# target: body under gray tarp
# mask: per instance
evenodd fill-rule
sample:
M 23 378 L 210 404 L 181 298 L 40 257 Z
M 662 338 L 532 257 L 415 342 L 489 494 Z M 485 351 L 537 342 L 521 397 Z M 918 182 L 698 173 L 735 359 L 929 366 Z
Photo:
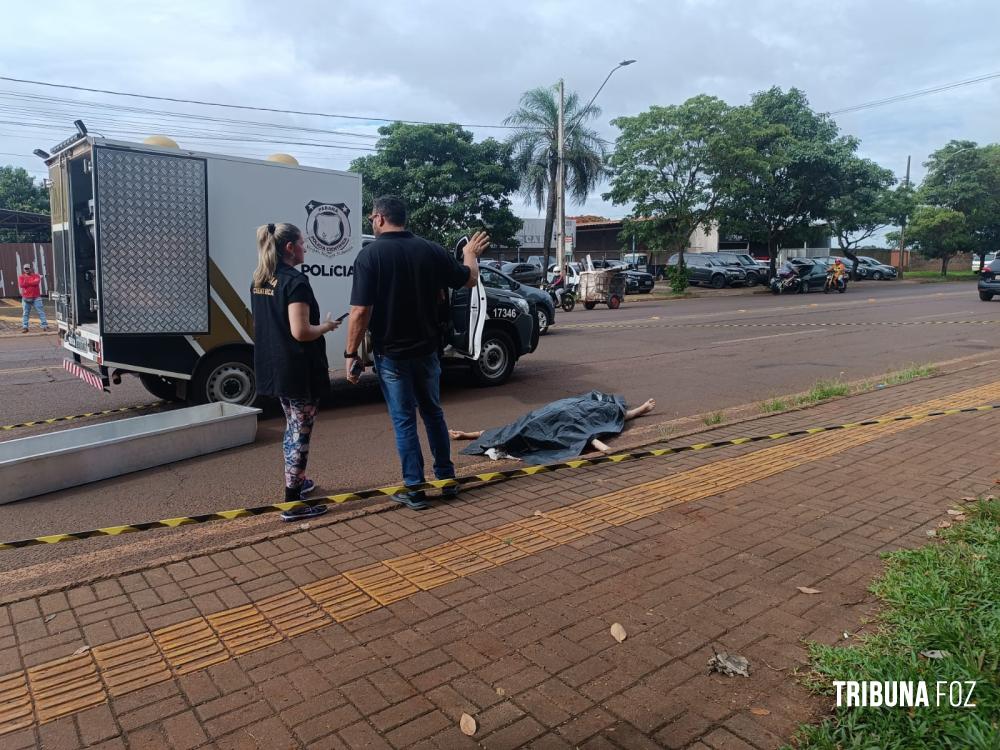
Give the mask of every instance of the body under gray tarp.
M 530 464 L 542 464 L 567 460 L 580 456 L 587 448 L 592 439 L 619 434 L 624 426 L 627 406 L 623 397 L 595 391 L 583 395 L 555 401 L 537 409 L 504 426 L 487 430 L 461 452 L 468 455 L 478 455 L 494 448 Z

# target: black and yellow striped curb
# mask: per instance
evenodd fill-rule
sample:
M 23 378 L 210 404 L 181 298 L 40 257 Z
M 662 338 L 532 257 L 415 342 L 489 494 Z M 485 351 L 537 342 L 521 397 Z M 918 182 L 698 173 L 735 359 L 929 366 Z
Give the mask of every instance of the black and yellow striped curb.
M 413 486 L 392 486 L 339 494 L 318 498 L 228 510 L 198 515 L 101 528 L 85 531 L 51 535 L 0 543 L 0 550 L 5 550 L 132 533 L 216 521 L 229 520 L 285 511 L 299 507 L 330 503 L 340 504 L 356 500 L 387 497 L 405 490 L 442 489 L 446 487 L 490 483 L 558 471 L 563 471 L 730 446 L 734 446 L 912 420 L 941 417 L 965 413 L 978 413 L 1000 409 L 1000 404 L 936 410 L 917 414 L 899 415 L 834 425 L 807 428 L 693 444 L 684 446 L 635 451 L 572 460 L 564 462 L 470 475 L 450 479 L 436 480 Z
M 111 409 L 74 415 L 50 418 L 24 422 L 15 424 L 0 426 L 0 431 L 8 431 L 20 428 L 66 422 L 91 417 L 122 413 L 126 412 L 153 409 L 164 405 L 168 402 L 162 401 L 158 401 L 148 404 L 134 405 Z
M 892 327 L 915 326 L 965 325 L 1000 325 L 1000 320 L 944 320 L 922 321 L 845 321 L 841 322 L 821 321 L 786 322 L 731 322 L 709 323 L 673 323 L 650 319 L 644 319 L 635 321 L 584 323 L 575 323 L 560 325 L 560 329 L 625 328 L 647 328 L 651 327 L 666 328 L 799 328 L 822 327 Z

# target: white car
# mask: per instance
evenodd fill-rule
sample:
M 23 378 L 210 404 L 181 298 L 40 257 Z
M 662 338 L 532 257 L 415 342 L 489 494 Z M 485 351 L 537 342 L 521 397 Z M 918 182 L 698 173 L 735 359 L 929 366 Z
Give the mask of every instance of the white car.
M 980 268 L 980 261 L 978 253 L 972 255 L 971 269 L 974 273 L 978 273 Z M 995 252 L 985 254 L 985 259 L 984 266 L 987 266 L 998 257 L 998 253 Z
M 568 286 L 577 286 L 580 280 L 579 275 L 581 268 L 581 264 L 573 262 L 568 265 L 567 282 Z M 555 264 L 550 264 L 547 275 L 547 283 L 551 284 L 558 276 L 556 270 L 558 266 Z

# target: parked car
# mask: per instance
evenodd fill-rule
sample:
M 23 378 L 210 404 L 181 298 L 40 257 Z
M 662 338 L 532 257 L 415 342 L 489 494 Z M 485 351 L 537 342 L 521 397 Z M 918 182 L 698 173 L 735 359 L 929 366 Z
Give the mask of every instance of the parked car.
M 574 288 L 578 286 L 580 281 L 579 274 L 581 270 L 581 264 L 574 262 L 569 264 L 567 275 L 567 287 Z M 554 263 L 548 267 L 546 278 L 548 284 L 553 283 L 558 275 L 556 271 L 558 265 Z
M 514 292 L 519 294 L 534 305 L 538 324 L 539 335 L 545 335 L 555 320 L 555 307 L 549 294 L 533 286 L 524 284 L 505 274 L 492 268 L 480 266 L 480 276 L 486 289 L 499 289 Z
M 858 277 L 862 279 L 885 280 L 897 279 L 898 274 L 897 270 L 893 267 L 883 263 L 874 258 L 866 256 L 857 256 L 859 261 L 857 272 Z
M 500 270 L 509 276 L 522 283 L 536 286 L 541 283 L 542 273 L 541 267 L 528 262 L 509 262 L 503 264 Z
M 999 257 L 997 252 L 993 252 L 985 254 L 984 263 L 984 269 Z M 973 254 L 972 258 L 971 269 L 973 272 L 978 273 L 980 265 L 978 254 Z
M 799 277 L 803 281 L 802 290 L 805 293 L 814 290 L 822 290 L 826 284 L 827 272 L 829 265 L 817 258 L 792 258 L 788 260 L 797 269 Z
M 1000 263 L 1000 259 L 995 259 L 984 267 L 977 285 L 980 299 L 983 301 L 991 301 L 994 295 L 1000 295 Z
M 493 259 L 479 259 L 479 266 L 487 266 L 494 269 L 499 271 L 502 267 L 504 263 L 502 261 Z
M 539 338 L 537 311 L 534 303 L 514 291 L 488 286 L 484 280 L 483 285 L 486 298 L 486 315 L 482 328 L 480 356 L 473 361 L 460 353 L 467 348 L 471 329 L 477 326 L 470 302 L 472 289 L 465 287 L 451 291 L 450 310 L 451 320 L 446 330 L 442 330 L 443 366 L 467 366 L 476 382 L 484 386 L 500 385 L 507 381 L 520 357 L 535 351 Z M 376 239 L 371 235 L 362 235 L 362 247 L 366 246 Z M 365 351 L 371 351 L 370 334 L 366 334 Z
M 695 253 L 686 253 L 683 258 L 689 272 L 689 282 L 694 285 L 706 285 L 718 289 L 728 286 L 746 285 L 747 281 L 747 273 L 740 267 L 729 264 L 720 259 L 713 257 L 717 254 Z M 679 254 L 673 254 L 667 262 L 668 267 L 677 267 Z
M 733 251 L 719 251 L 712 254 L 727 263 L 738 266 L 744 270 L 746 274 L 746 286 L 751 287 L 767 282 L 768 274 L 768 268 L 765 264 L 763 268 L 750 254 Z
M 626 277 L 626 293 L 650 293 L 653 289 L 655 285 L 654 277 L 645 271 L 637 270 L 622 260 L 602 260 L 592 261 L 595 268 L 613 268 L 622 271 Z

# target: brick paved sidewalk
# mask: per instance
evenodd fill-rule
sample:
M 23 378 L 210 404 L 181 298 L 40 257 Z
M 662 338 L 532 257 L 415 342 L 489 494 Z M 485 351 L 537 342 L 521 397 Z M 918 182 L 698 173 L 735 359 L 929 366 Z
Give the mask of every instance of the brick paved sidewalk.
M 865 590 L 884 550 L 927 543 L 925 531 L 958 497 L 991 489 L 993 477 L 966 447 L 1000 423 L 1000 413 L 982 413 L 829 432 L 797 439 L 595 467 L 470 490 L 423 513 L 396 511 L 295 531 L 286 537 L 31 598 L 0 608 L 0 744 L 5 748 L 141 747 L 490 748 L 773 748 L 826 709 L 826 701 L 809 696 L 791 673 L 806 661 L 802 638 L 832 643 L 857 630 L 873 605 Z M 986 366 L 769 419 L 752 431 L 769 432 L 890 414 L 1000 402 L 1000 384 Z M 751 660 L 751 678 L 708 675 L 704 667 L 714 648 L 735 650 Z M 475 717 L 479 729 L 471 739 L 457 729 L 463 712 Z M 710 438 L 746 433 L 744 426 L 715 429 Z M 617 621 L 629 636 L 618 644 L 608 631 Z M 819 595 L 800 595 L 798 585 L 821 589 Z

